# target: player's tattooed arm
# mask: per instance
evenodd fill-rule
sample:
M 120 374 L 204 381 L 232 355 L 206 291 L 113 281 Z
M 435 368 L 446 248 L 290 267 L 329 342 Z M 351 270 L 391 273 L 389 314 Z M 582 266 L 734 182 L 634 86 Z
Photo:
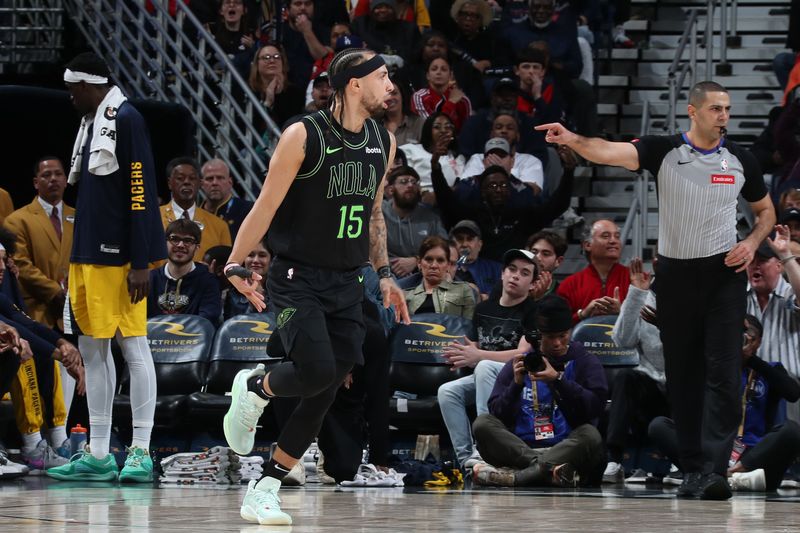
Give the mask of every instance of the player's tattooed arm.
M 382 211 L 382 205 L 386 180 L 386 176 L 391 168 L 394 159 L 396 143 L 394 135 L 390 133 L 390 152 L 387 161 L 386 173 L 379 184 L 374 201 L 370 219 L 369 232 L 370 230 L 370 260 L 375 270 L 377 270 L 381 267 L 389 265 L 386 236 L 387 232 L 385 222 Z
M 387 232 L 385 222 L 382 211 L 383 186 L 381 183 L 372 209 L 369 228 L 370 234 L 370 260 L 374 269 L 389 265 L 386 236 Z

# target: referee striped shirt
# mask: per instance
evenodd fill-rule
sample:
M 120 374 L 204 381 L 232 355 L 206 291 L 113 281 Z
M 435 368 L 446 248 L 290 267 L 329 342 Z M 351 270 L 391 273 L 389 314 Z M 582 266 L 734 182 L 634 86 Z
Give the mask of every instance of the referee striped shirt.
M 754 315 L 762 322 L 764 330 L 758 356 L 768 362 L 780 362 L 789 373 L 796 377 L 800 377 L 800 309 L 797 305 L 796 297 L 790 284 L 781 277 L 770 295 L 768 302 L 763 311 L 758 304 L 755 292 L 752 288 L 748 288 L 747 299 L 747 313 Z
M 638 152 L 641 169 L 646 169 L 656 176 L 659 207 L 659 231 L 658 240 L 659 254 L 669 258 L 680 259 L 702 258 L 728 252 L 736 243 L 736 216 L 737 200 L 740 192 L 749 203 L 763 199 L 767 192 L 759 166 L 752 154 L 724 137 L 713 150 L 704 150 L 692 145 L 685 133 L 671 136 L 648 136 L 632 141 Z

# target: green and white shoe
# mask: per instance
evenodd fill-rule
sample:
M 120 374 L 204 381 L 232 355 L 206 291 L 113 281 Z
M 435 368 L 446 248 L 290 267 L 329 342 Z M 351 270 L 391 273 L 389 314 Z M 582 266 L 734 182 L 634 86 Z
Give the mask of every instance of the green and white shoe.
M 262 525 L 292 525 L 292 517 L 281 510 L 280 505 L 281 501 L 278 495 L 278 491 L 281 485 L 281 481 L 270 477 L 265 477 L 259 481 L 253 480 L 249 482 L 248 489 L 243 501 L 240 512 L 240 516 L 247 521 L 256 522 Z
M 153 462 L 147 450 L 139 447 L 130 447 L 127 449 L 128 453 L 124 466 L 119 475 L 119 482 L 130 482 L 147 483 L 153 481 Z
M 46 474 L 50 477 L 64 481 L 112 481 L 117 479 L 118 475 L 118 468 L 115 459 L 111 454 L 107 454 L 103 459 L 97 459 L 87 449 L 79 452 L 71 457 L 70 462 L 62 466 L 54 467 L 46 470 Z
M 225 437 L 228 444 L 237 454 L 248 455 L 253 449 L 257 422 L 268 402 L 253 392 L 248 390 L 247 383 L 250 378 L 266 375 L 264 364 L 260 364 L 252 370 L 243 370 L 237 373 L 232 384 L 231 399 L 231 405 L 223 420 L 223 428 Z

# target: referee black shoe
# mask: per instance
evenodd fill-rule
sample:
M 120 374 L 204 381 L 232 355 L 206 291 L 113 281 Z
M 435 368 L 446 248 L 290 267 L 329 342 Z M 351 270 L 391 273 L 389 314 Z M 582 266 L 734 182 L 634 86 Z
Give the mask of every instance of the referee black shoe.
M 700 499 L 707 500 L 726 500 L 732 498 L 732 492 L 729 484 L 727 478 L 717 473 L 711 473 L 703 476 L 701 484 L 702 489 L 700 495 Z
M 683 481 L 677 491 L 677 497 L 685 499 L 695 499 L 699 497 L 702 491 L 702 484 L 703 477 L 701 473 L 697 472 L 693 472 L 683 475 Z

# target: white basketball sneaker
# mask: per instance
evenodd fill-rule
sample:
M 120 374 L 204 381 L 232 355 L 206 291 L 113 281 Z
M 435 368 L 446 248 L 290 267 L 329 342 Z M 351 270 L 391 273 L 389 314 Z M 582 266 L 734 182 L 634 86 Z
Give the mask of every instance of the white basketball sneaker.
M 278 494 L 281 484 L 280 480 L 268 476 L 258 481 L 252 479 L 249 483 L 248 488 L 241 507 L 240 514 L 243 519 L 263 525 L 292 525 L 292 517 L 281 510 L 280 505 L 281 501 Z
M 248 390 L 247 383 L 250 378 L 266 375 L 264 364 L 260 364 L 252 370 L 243 370 L 237 373 L 232 384 L 231 405 L 223 420 L 224 435 L 229 446 L 239 455 L 246 455 L 251 452 L 254 444 L 257 423 L 268 401 L 260 397 L 255 393 Z

